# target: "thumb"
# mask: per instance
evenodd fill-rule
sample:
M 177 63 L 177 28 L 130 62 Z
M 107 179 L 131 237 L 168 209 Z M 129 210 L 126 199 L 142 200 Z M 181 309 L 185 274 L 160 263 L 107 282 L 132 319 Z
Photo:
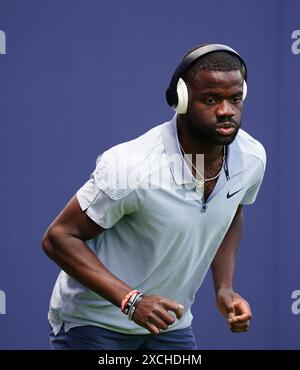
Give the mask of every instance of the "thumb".
M 181 319 L 182 315 L 183 317 L 184 310 L 184 306 L 182 304 L 178 304 L 178 308 L 176 312 L 176 315 L 177 319 Z
M 184 306 L 181 304 L 179 304 L 180 310 L 180 318 L 181 318 L 184 312 Z

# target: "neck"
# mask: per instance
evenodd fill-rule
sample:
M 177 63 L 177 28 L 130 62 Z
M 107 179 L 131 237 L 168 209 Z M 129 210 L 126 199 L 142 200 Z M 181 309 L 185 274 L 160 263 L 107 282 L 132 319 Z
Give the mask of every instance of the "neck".
M 218 158 L 223 154 L 224 146 L 222 145 L 216 145 L 208 142 L 200 138 L 195 136 L 188 128 L 188 123 L 184 122 L 181 116 L 178 116 L 177 121 L 177 126 L 178 138 L 181 145 L 185 153 L 194 155 L 199 154 L 205 154 L 205 163 L 207 164 L 212 162 Z

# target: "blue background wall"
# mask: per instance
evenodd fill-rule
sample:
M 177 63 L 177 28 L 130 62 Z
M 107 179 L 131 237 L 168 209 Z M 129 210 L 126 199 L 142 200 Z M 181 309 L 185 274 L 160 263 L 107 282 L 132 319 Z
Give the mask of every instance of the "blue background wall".
M 132 0 L 0 0 L 0 29 L 6 32 L 6 55 L 0 55 L 1 199 L 0 289 L 6 293 L 6 314 L 0 314 L 0 349 L 48 349 L 48 326 L 46 317 L 51 291 L 59 269 L 41 252 L 41 240 L 45 229 L 74 193 L 88 178 L 94 167 L 97 155 L 114 144 L 134 138 L 153 126 L 168 120 L 173 114 L 164 101 L 164 92 L 174 68 L 185 51 L 195 45 L 206 42 L 226 43 L 239 51 L 247 63 L 249 74 L 249 94 L 245 105 L 244 128 L 264 144 L 268 155 L 267 171 L 257 202 L 245 210 L 246 227 L 238 256 L 235 289 L 250 301 L 254 315 L 251 330 L 246 334 L 232 334 L 215 308 L 212 284 L 209 274 L 200 290 L 193 309 L 194 317 L 193 324 L 199 348 L 208 349 L 276 349 L 299 348 L 300 316 L 292 313 L 292 302 L 298 313 L 298 301 L 291 298 L 292 292 L 300 288 L 298 192 L 299 174 L 299 106 L 300 54 L 292 54 L 292 32 L 300 28 L 300 2 L 295 0 L 244 0 L 204 1 L 154 0 L 150 1 Z

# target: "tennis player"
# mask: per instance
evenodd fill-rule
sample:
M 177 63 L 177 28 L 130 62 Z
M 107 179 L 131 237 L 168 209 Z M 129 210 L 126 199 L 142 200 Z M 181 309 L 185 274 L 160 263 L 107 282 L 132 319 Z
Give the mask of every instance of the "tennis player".
M 51 327 L 51 346 L 55 349 L 197 349 L 193 333 L 191 308 L 197 292 L 210 266 L 213 274 L 217 306 L 233 332 L 248 331 L 252 315 L 249 303 L 233 289 L 233 279 L 236 253 L 243 229 L 243 206 L 254 202 L 262 182 L 266 163 L 265 150 L 261 144 L 241 128 L 243 106 L 247 91 L 247 66 L 238 53 L 226 45 L 209 44 L 194 48 L 186 54 L 172 76 L 166 95 L 168 104 L 174 108 L 175 114 L 170 121 L 158 125 L 139 137 L 111 148 L 98 157 L 95 170 L 48 228 L 43 239 L 43 249 L 62 269 L 54 287 L 48 316 Z

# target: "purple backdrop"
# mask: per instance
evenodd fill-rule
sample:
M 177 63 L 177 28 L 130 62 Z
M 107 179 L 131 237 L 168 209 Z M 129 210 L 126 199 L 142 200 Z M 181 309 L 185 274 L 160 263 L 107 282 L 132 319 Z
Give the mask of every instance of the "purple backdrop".
M 48 327 L 46 316 L 51 291 L 59 269 L 41 252 L 41 241 L 44 230 L 73 194 L 85 181 L 94 167 L 97 155 L 112 145 L 134 138 L 153 126 L 168 120 L 173 114 L 164 101 L 164 92 L 174 68 L 185 51 L 195 45 L 206 42 L 217 42 L 230 45 L 240 53 L 247 62 L 249 75 L 249 88 L 243 124 L 245 129 L 265 145 L 268 157 L 265 179 L 256 203 L 245 210 L 246 227 L 239 252 L 235 283 L 236 289 L 251 302 L 254 315 L 251 330 L 245 335 L 232 334 L 215 307 L 211 276 L 207 277 L 197 296 L 193 324 L 199 348 L 206 349 L 274 349 L 299 348 L 300 316 L 300 295 L 298 203 L 299 159 L 298 147 L 299 127 L 300 31 L 300 3 L 296 0 L 243 0 L 212 1 L 192 0 L 111 1 L 99 0 L 0 0 L 0 34 L 1 202 L 0 303 L 0 349 L 48 349 Z

